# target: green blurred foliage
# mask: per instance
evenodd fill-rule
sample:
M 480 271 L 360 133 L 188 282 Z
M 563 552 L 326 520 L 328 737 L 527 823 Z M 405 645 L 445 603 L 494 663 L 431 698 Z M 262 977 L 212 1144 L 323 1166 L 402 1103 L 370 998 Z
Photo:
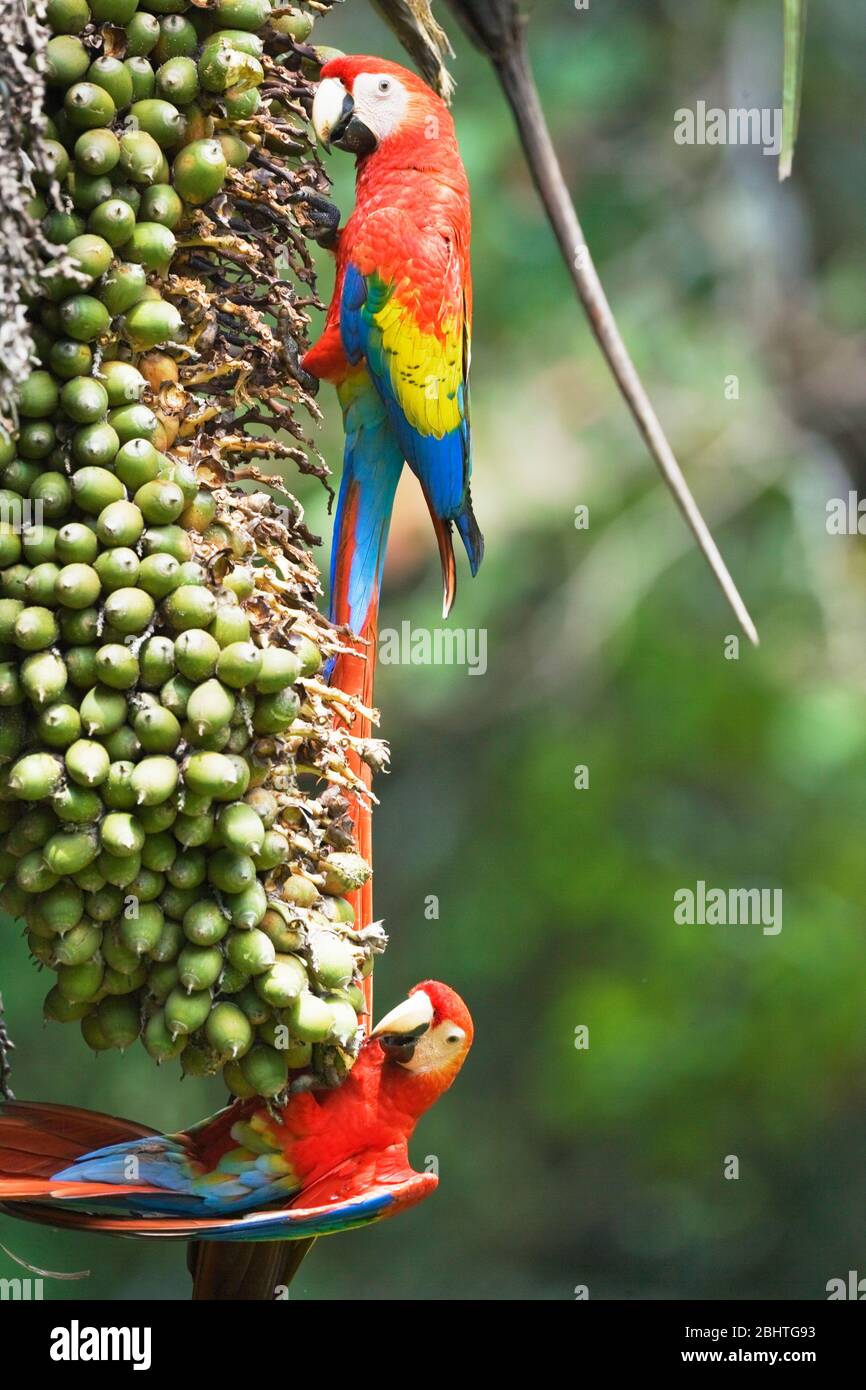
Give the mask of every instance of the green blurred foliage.
M 318 1245 L 293 1284 L 292 1298 L 567 1299 L 584 1283 L 593 1297 L 823 1298 L 827 1279 L 864 1267 L 866 1032 L 866 854 L 866 564 L 861 541 L 826 535 L 825 502 L 864 483 L 862 192 L 866 153 L 854 120 L 865 53 L 862 30 L 845 0 L 829 0 L 808 36 L 801 129 L 793 178 L 780 190 L 774 161 L 755 149 L 676 146 L 674 110 L 695 104 L 778 106 L 781 86 L 781 4 L 612 0 L 579 12 L 566 3 L 538 3 L 529 27 L 534 63 L 564 168 L 620 322 L 683 464 L 762 632 L 762 647 L 725 657 L 733 622 L 643 450 L 573 300 L 490 70 L 455 31 L 458 129 L 473 188 L 475 503 L 489 547 L 479 578 L 462 577 L 454 623 L 487 631 L 488 671 L 475 677 L 456 667 L 381 666 L 377 694 L 394 759 L 376 818 L 376 905 L 392 937 L 376 981 L 380 1008 L 423 977 L 445 978 L 465 995 L 477 1022 L 477 1044 L 452 1094 L 424 1121 L 412 1150 L 417 1167 L 435 1155 L 443 1184 L 433 1199 L 401 1220 Z M 145 1055 L 88 1057 L 74 1035 L 38 1023 L 43 985 L 8 925 L 2 973 L 20 1094 L 100 1107 L 170 1128 L 194 1121 L 219 1101 L 218 1089 L 157 1075 Z M 1 1222 L 3 1244 L 47 1268 L 92 1270 L 81 1285 L 51 1285 L 52 1296 L 185 1298 L 189 1289 L 180 1251 L 62 1236 Z M 439 625 L 435 545 L 411 506 L 411 479 L 400 499 L 381 627 Z M 711 886 L 782 888 L 783 930 L 673 924 L 674 892 L 701 879 Z M 400 58 L 396 44 L 372 12 L 355 0 L 318 29 L 323 43 Z M 342 437 L 333 393 L 323 388 L 325 454 L 337 469 Z M 337 201 L 351 207 L 350 161 L 333 155 Z M 322 495 L 299 488 L 313 526 L 328 528 Z M 724 1179 L 726 1156 L 739 1157 L 739 1180 Z M 577 505 L 589 506 L 589 529 L 574 527 Z M 589 788 L 574 789 L 577 766 L 589 768 Z M 589 1028 L 589 1049 L 574 1047 L 579 1025 Z

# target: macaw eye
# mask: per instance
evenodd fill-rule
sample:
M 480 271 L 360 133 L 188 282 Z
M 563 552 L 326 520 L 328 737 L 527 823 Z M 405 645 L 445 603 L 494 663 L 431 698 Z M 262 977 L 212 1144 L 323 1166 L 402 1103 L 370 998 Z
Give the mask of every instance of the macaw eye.
M 460 1040 L 460 1035 L 456 1034 L 449 1034 L 446 1040 L 449 1044 L 457 1044 Z
M 389 79 L 385 78 L 381 78 L 378 83 L 377 90 L 379 95 L 387 95 L 391 90 L 391 83 Z

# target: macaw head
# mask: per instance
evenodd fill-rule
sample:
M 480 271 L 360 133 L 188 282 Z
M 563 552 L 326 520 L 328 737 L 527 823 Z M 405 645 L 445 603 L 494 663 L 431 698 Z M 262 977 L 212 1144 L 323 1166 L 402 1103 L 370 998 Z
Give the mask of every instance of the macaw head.
M 323 66 L 312 109 L 312 121 L 318 137 L 326 147 L 334 145 L 362 158 L 376 151 L 423 139 L 437 141 L 444 136 L 453 138 L 453 123 L 444 102 L 415 74 L 395 63 L 375 57 L 354 55 L 335 58 Z
M 425 981 L 412 989 L 406 999 L 384 1017 L 372 1031 L 371 1038 L 378 1041 L 385 1055 L 385 1067 L 395 1067 L 405 1079 L 411 1078 L 419 1083 L 419 1090 L 429 1094 L 428 1105 L 451 1084 L 462 1066 L 472 1044 L 474 1032 L 471 1016 L 463 1000 L 450 987 L 435 981 Z

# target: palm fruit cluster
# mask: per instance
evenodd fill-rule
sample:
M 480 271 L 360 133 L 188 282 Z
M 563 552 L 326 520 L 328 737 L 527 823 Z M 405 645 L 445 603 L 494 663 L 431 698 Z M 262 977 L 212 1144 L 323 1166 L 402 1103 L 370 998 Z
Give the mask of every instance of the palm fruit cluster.
M 139 1038 L 157 1063 L 178 1057 L 185 1075 L 221 1074 L 234 1095 L 278 1096 L 288 1088 L 338 1082 L 357 1053 L 363 981 L 384 941 L 378 928 L 356 928 L 349 896 L 371 873 L 355 848 L 349 798 L 364 794 L 357 758 L 380 762 L 381 745 L 350 733 L 359 704 L 322 680 L 322 666 L 339 648 L 338 637 L 318 611 L 319 583 L 300 509 L 279 477 L 262 476 L 257 460 L 276 456 L 323 475 L 325 469 L 297 419 L 298 408 L 317 414 L 296 365 L 315 295 L 306 244 L 297 220 L 298 189 L 324 186 L 307 127 L 310 16 L 251 0 L 47 0 L 52 36 L 44 49 L 47 125 L 31 211 L 56 253 L 28 307 L 36 360 L 17 396 L 17 427 L 0 438 L 0 905 L 24 922 L 31 956 L 57 974 L 43 1006 L 48 1020 L 77 1023 L 90 1049 L 125 1048 Z

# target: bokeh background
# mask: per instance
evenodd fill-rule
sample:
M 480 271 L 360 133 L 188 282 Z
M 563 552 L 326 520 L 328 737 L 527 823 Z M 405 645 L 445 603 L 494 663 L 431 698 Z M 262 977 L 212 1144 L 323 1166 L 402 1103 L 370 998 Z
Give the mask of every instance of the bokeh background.
M 575 304 L 492 74 L 439 6 L 457 47 L 455 116 L 473 191 L 476 314 L 473 353 L 476 508 L 488 541 L 480 577 L 462 576 L 455 623 L 487 632 L 487 674 L 447 666 L 383 665 L 377 691 L 394 757 L 376 818 L 376 906 L 392 937 L 376 981 L 380 1008 L 428 975 L 446 979 L 467 997 L 478 1025 L 475 1049 L 453 1092 L 423 1123 L 412 1150 L 418 1167 L 435 1155 L 443 1183 L 435 1198 L 401 1220 L 317 1245 L 292 1286 L 293 1299 L 568 1299 L 584 1284 L 591 1298 L 822 1299 L 828 1279 L 866 1268 L 866 695 L 866 554 L 860 538 L 827 535 L 826 502 L 866 483 L 862 90 L 866 40 L 857 6 L 828 0 L 809 17 L 801 136 L 792 180 L 783 187 L 760 149 L 676 145 L 673 112 L 687 106 L 780 105 L 781 0 L 610 0 L 579 11 L 567 0 L 540 0 L 529 26 L 534 64 L 564 169 L 622 327 L 692 484 L 761 629 L 762 646 L 730 659 L 732 620 L 644 451 Z M 46 987 L 7 922 L 0 980 L 16 1047 L 14 1083 L 19 1096 L 75 1102 L 178 1128 L 221 1104 L 220 1086 L 159 1075 L 142 1051 L 91 1058 L 73 1029 L 42 1029 L 39 1004 Z M 189 1286 L 181 1250 L 55 1234 L 1 1219 L 0 1241 L 26 1259 L 53 1270 L 91 1270 L 80 1284 L 47 1283 L 50 1297 L 187 1298 Z M 439 625 L 439 567 L 423 506 L 410 477 L 399 495 L 381 627 Z M 783 930 L 673 924 L 673 893 L 701 879 L 714 886 L 782 888 Z M 365 0 L 352 1 L 316 28 L 319 42 L 400 59 L 399 46 Z M 325 388 L 323 446 L 336 471 L 342 446 L 336 400 Z M 351 207 L 352 162 L 333 155 L 337 201 Z M 314 524 L 328 532 L 316 484 L 299 489 Z M 589 529 L 574 529 L 576 506 L 589 506 Z M 576 766 L 589 768 L 589 788 L 574 789 Z M 729 1155 L 739 1158 L 739 1179 L 723 1177 Z M 578 1026 L 589 1028 L 589 1048 L 575 1049 Z M 0 1251 L 0 1275 L 22 1274 Z

